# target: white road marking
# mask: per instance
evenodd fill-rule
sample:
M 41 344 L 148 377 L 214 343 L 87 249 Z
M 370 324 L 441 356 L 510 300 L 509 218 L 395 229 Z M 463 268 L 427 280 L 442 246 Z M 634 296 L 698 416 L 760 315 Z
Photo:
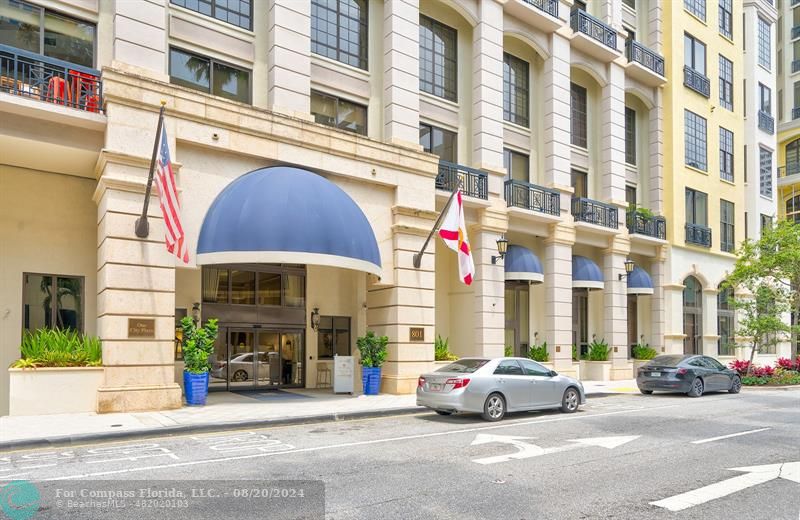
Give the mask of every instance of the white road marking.
M 675 512 L 721 498 L 750 487 L 778 478 L 782 478 L 800 483 L 800 461 L 796 462 L 737 468 L 731 468 L 730 471 L 742 471 L 748 473 L 655 502 L 650 504 Z
M 522 441 L 531 437 L 504 436 L 485 434 L 478 434 L 471 445 L 479 445 L 494 442 L 514 445 L 519 450 L 514 453 L 494 456 L 477 459 L 473 459 L 473 462 L 484 465 L 529 458 L 543 455 L 568 451 L 584 447 L 596 446 L 612 449 L 639 438 L 641 436 L 620 436 L 573 439 L 567 441 L 575 443 L 557 447 L 543 448 L 537 445 Z
M 719 440 L 740 436 L 756 433 L 772 429 L 768 427 L 763 428 L 731 434 L 710 438 L 700 440 L 692 441 L 691 444 L 702 444 Z

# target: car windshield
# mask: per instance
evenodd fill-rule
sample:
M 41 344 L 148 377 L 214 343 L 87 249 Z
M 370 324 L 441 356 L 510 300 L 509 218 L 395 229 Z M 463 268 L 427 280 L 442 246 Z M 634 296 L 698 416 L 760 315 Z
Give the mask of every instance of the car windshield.
M 435 372 L 445 372 L 468 373 L 473 373 L 489 361 L 485 359 L 461 359 L 439 369 Z
M 658 356 L 652 359 L 649 364 L 654 365 L 674 367 L 678 365 L 686 357 L 682 355 L 661 355 L 663 356 Z

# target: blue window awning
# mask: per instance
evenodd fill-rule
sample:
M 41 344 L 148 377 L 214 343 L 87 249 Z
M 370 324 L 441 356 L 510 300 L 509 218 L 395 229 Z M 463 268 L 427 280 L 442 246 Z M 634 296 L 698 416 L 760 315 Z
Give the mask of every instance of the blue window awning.
M 512 281 L 527 281 L 537 283 L 542 283 L 544 278 L 541 263 L 537 256 L 530 249 L 517 245 L 509 245 L 504 260 L 505 280 Z
M 653 285 L 651 277 L 645 270 L 638 266 L 635 266 L 633 270 L 627 278 L 627 293 L 640 295 L 645 294 L 654 294 Z
M 381 276 L 381 261 L 376 239 L 368 219 L 350 196 L 332 182 L 312 172 L 294 167 L 279 166 L 259 169 L 241 176 L 228 185 L 216 198 L 208 209 L 200 231 L 197 250 L 197 264 L 202 265 L 242 263 L 287 263 L 321 265 L 353 269 Z
M 572 258 L 572 270 L 573 288 L 602 289 L 604 288 L 603 276 L 602 272 L 595 262 L 588 258 L 583 256 L 574 255 Z

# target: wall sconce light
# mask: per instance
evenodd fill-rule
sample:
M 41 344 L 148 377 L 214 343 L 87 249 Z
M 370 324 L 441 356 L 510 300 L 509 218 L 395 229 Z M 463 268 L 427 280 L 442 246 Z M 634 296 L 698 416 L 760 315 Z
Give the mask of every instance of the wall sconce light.
M 198 302 L 194 302 L 191 311 L 192 320 L 194 321 L 195 325 L 199 324 L 201 317 L 200 307 L 200 303 Z
M 503 234 L 497 241 L 498 256 L 492 255 L 491 258 L 491 263 L 495 265 L 498 261 L 503 259 L 507 252 L 508 245 L 508 241 Z
M 620 273 L 618 276 L 618 280 L 621 281 L 629 276 L 634 271 L 635 263 L 631 259 L 627 258 L 624 263 L 625 274 Z
M 320 323 L 320 316 L 319 309 L 320 308 L 316 307 L 312 310 L 310 317 L 311 328 L 314 330 L 318 330 Z

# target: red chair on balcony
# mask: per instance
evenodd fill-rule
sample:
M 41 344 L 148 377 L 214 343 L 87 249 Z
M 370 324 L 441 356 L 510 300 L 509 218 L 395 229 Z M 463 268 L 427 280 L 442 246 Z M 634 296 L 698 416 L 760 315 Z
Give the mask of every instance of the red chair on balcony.
M 64 105 L 72 103 L 72 94 L 68 84 L 64 78 L 57 76 L 53 76 L 48 82 L 48 86 L 46 92 L 46 100 L 52 102 Z
M 98 92 L 98 78 L 94 75 L 73 70 L 69 70 L 71 89 L 74 94 L 75 105 L 77 108 L 92 112 L 99 112 L 100 106 L 100 100 Z

